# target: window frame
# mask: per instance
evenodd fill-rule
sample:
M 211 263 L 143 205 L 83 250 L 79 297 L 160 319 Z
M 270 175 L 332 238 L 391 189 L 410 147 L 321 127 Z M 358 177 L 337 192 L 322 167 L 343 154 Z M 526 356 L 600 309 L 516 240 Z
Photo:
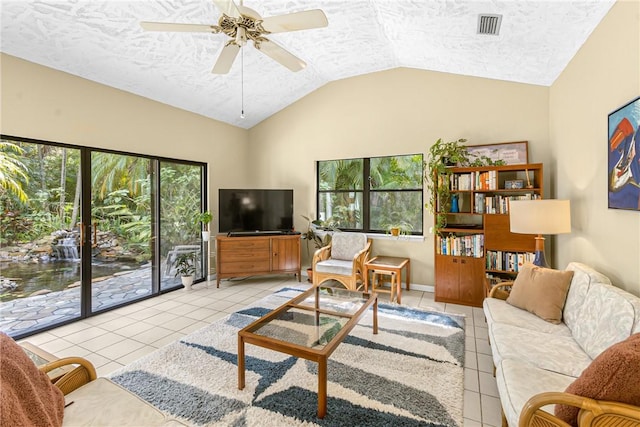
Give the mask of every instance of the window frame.
M 391 193 L 395 192 L 400 193 L 420 193 L 420 229 L 409 231 L 406 234 L 413 236 L 424 236 L 424 216 L 421 209 L 424 205 L 424 183 L 422 178 L 420 180 L 420 187 L 411 189 L 371 189 L 371 160 L 385 158 L 421 156 L 422 171 L 420 175 L 422 177 L 424 172 L 424 153 L 414 153 L 410 154 L 402 154 L 383 156 L 378 156 L 321 160 L 316 160 L 316 218 L 320 218 L 320 212 L 322 194 L 358 193 L 362 193 L 362 229 L 350 228 L 339 228 L 343 231 L 358 232 L 383 235 L 388 234 L 387 230 L 371 229 L 371 212 L 370 199 L 371 193 Z M 325 162 L 348 161 L 353 160 L 363 160 L 362 174 L 362 189 L 330 190 L 321 190 L 320 181 L 320 176 L 321 164 Z

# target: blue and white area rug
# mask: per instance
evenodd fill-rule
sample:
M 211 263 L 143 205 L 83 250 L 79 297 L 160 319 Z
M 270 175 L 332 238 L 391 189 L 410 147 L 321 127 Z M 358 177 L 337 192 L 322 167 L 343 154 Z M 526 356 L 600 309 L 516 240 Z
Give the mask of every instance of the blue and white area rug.
M 188 425 L 201 426 L 444 426 L 463 426 L 464 317 L 459 316 L 379 303 L 379 335 L 372 334 L 372 312 L 365 316 L 328 360 L 328 399 L 327 414 L 324 419 L 317 419 L 317 364 L 246 343 L 246 386 L 244 390 L 237 389 L 237 332 L 270 309 L 277 307 L 300 293 L 300 289 L 286 288 L 156 351 L 113 373 L 111 379 L 140 396 L 170 416 Z

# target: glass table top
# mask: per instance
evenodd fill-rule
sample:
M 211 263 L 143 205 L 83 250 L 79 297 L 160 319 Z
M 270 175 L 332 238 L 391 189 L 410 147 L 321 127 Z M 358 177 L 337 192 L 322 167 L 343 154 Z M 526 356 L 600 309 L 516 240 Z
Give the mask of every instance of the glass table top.
M 342 289 L 319 287 L 318 292 L 318 298 L 316 302 L 315 288 L 309 289 L 299 297 L 292 300 L 287 306 L 280 309 L 271 317 L 267 316 L 251 330 L 253 334 L 316 350 L 321 350 L 330 343 L 360 309 L 367 304 L 372 295 L 361 292 Z

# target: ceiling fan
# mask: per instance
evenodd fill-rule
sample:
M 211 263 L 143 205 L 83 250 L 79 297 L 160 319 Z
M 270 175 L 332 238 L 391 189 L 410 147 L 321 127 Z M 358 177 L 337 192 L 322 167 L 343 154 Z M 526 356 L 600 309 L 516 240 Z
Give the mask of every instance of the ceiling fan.
M 273 41 L 264 36 L 271 34 L 324 27 L 329 24 L 323 11 L 318 9 L 298 12 L 263 18 L 254 10 L 244 6 L 241 0 L 238 6 L 231 0 L 212 0 L 222 13 L 216 25 L 149 22 L 140 22 L 141 27 L 145 30 L 150 31 L 198 32 L 224 33 L 231 38 L 224 46 L 212 70 L 216 74 L 224 74 L 228 73 L 240 49 L 250 40 L 258 50 L 295 73 L 305 68 L 306 63 Z

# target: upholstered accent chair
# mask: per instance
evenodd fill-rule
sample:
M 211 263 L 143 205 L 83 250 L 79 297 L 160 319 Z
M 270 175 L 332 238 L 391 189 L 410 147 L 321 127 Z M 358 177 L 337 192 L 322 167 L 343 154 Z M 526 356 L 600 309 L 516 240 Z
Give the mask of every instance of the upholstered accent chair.
M 312 261 L 312 269 L 313 285 L 316 286 L 328 280 L 334 280 L 339 282 L 350 290 L 356 290 L 363 286 L 364 282 L 364 264 L 369 258 L 371 247 L 371 240 L 367 238 L 366 234 L 362 233 L 338 232 L 333 235 L 330 244 L 317 250 Z

